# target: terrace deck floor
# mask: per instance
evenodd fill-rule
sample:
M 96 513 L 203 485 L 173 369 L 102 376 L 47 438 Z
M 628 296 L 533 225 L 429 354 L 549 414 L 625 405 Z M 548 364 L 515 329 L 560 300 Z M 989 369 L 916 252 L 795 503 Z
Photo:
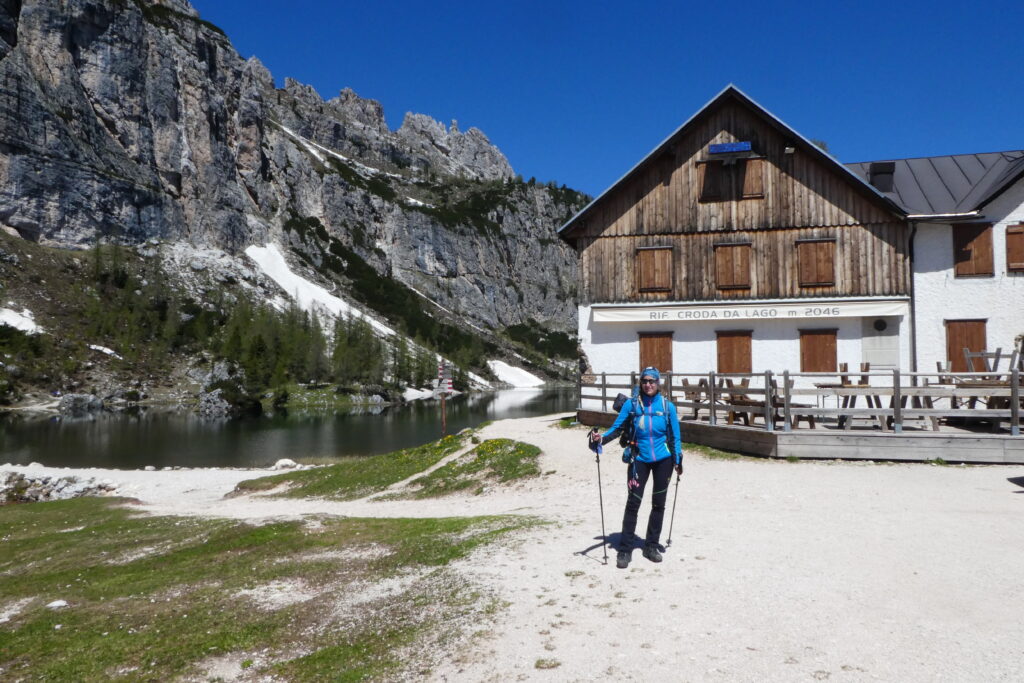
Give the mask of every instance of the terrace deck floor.
M 716 425 L 710 424 L 706 412 L 695 419 L 681 419 L 684 440 L 724 450 L 777 458 L 924 461 L 941 460 L 954 463 L 1024 464 L 1024 436 L 1012 436 L 1005 427 L 993 433 L 989 422 L 982 421 L 968 425 L 940 423 L 939 431 L 933 431 L 928 420 L 909 422 L 903 425 L 903 432 L 884 431 L 865 420 L 857 420 L 849 430 L 841 429 L 835 421 L 817 421 L 813 430 L 801 422 L 800 429 L 768 431 L 762 426 L 728 425 L 724 415 L 720 414 Z M 610 412 L 579 410 L 576 418 L 583 424 L 608 427 L 616 416 Z

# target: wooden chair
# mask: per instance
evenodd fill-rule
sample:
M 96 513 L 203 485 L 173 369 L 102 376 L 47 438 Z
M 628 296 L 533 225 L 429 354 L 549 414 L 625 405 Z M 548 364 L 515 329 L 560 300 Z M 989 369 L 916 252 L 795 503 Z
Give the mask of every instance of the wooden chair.
M 691 385 L 688 378 L 682 378 L 681 383 L 682 390 L 685 401 L 698 404 L 692 407 L 693 414 L 690 419 L 695 420 L 698 418 L 700 408 L 699 403 L 702 401 L 703 389 L 707 384 L 706 380 L 702 379 L 695 385 Z
M 1000 346 L 993 352 L 984 351 L 972 352 L 966 346 L 963 350 L 968 372 L 987 372 L 994 373 L 998 372 L 999 363 L 1002 357 L 1002 349 Z M 981 369 L 975 369 L 975 360 L 980 361 Z
M 749 406 L 753 409 L 759 406 L 763 409 L 764 403 L 750 399 L 745 389 L 749 388 L 750 380 L 747 378 L 742 379 L 738 387 L 730 377 L 725 380 L 727 389 L 741 389 L 741 391 L 729 391 L 727 403 L 734 405 Z M 745 425 L 749 427 L 751 420 L 751 411 L 736 410 L 735 408 L 730 408 L 727 414 L 727 424 L 733 425 L 737 415 L 739 415 Z
M 799 428 L 799 424 L 801 420 L 806 421 L 809 429 L 814 429 L 816 425 L 813 411 L 818 407 L 816 405 L 800 403 L 794 403 L 790 401 L 790 413 L 793 421 L 792 425 L 794 429 Z M 771 379 L 772 392 L 776 399 L 773 401 L 774 415 L 774 421 L 784 423 L 785 417 L 784 413 L 785 407 L 784 399 L 780 398 L 777 379 Z M 788 390 L 792 390 L 795 380 L 790 378 L 786 386 Z

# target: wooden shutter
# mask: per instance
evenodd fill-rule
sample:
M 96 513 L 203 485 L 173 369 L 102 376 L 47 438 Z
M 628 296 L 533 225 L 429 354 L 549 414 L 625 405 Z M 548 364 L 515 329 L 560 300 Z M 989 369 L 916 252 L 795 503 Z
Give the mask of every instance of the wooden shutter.
M 639 333 L 639 369 L 641 370 L 646 367 L 656 367 L 661 373 L 672 372 L 672 332 L 659 332 L 657 333 Z
M 724 199 L 725 172 L 721 161 L 709 161 L 699 164 L 702 171 L 700 201 L 712 201 Z
M 803 240 L 797 242 L 799 275 L 800 286 L 830 286 L 835 284 L 834 272 L 835 250 L 835 240 Z
M 968 372 L 965 356 L 962 349 L 967 348 L 972 352 L 985 351 L 987 346 L 986 320 L 945 320 L 946 328 L 947 360 L 951 362 L 951 372 Z M 975 365 L 977 370 L 981 369 L 976 361 Z
M 673 260 L 671 247 L 658 247 L 654 248 L 637 248 L 638 291 L 642 292 L 661 291 L 672 291 L 672 278 Z
M 1024 223 L 1013 225 L 1006 228 L 1006 264 L 1008 272 L 1024 272 Z
M 715 281 L 718 289 L 745 289 L 750 287 L 750 262 L 751 244 L 723 244 L 714 246 L 715 260 Z
M 752 159 L 747 159 L 743 165 L 743 171 L 742 198 L 760 198 L 764 196 L 763 186 L 764 164 L 764 159 L 754 158 Z
M 801 372 L 835 372 L 837 368 L 837 329 L 822 329 L 820 330 L 800 330 L 800 342 Z
M 752 331 L 717 331 L 717 372 L 724 373 L 752 373 L 751 349 L 752 345 Z
M 984 224 L 954 224 L 952 228 L 955 270 L 955 277 L 989 276 L 994 274 L 992 240 L 992 226 Z

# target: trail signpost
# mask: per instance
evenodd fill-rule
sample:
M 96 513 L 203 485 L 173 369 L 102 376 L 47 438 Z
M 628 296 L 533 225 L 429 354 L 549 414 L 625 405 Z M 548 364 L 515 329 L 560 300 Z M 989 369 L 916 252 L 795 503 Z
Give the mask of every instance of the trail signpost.
M 441 412 L 441 420 L 442 436 L 446 436 L 446 396 L 453 393 L 453 386 L 451 376 L 451 368 L 445 361 L 441 360 L 438 364 L 438 375 L 437 384 L 434 392 L 436 396 L 440 398 Z

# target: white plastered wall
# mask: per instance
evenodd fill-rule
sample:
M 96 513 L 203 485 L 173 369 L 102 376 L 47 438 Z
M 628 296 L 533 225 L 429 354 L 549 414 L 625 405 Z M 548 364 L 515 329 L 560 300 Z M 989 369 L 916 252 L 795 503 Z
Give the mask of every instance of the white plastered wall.
M 914 242 L 914 296 L 916 311 L 918 369 L 923 372 L 935 372 L 937 363 L 946 361 L 946 334 L 944 320 L 985 319 L 988 350 L 1002 347 L 1005 354 L 1011 352 L 1015 336 L 1024 333 L 1024 274 L 1006 272 L 1006 226 L 1024 222 L 1024 180 L 1021 180 L 982 210 L 987 220 L 993 223 L 993 249 L 994 273 L 993 277 L 954 278 L 952 231 L 950 224 L 919 224 Z
M 642 332 L 673 332 L 673 371 L 677 373 L 707 373 L 716 369 L 717 361 L 716 331 L 752 330 L 752 372 L 759 373 L 768 370 L 780 375 L 784 370 L 797 373 L 800 368 L 799 329 L 837 329 L 837 363 L 848 363 L 851 369 L 858 369 L 863 356 L 862 342 L 863 318 L 857 317 L 795 321 L 791 320 L 731 321 L 623 322 L 593 322 L 591 306 L 579 306 L 579 339 L 595 373 L 623 374 L 639 370 L 639 347 L 638 334 Z M 900 368 L 910 369 L 909 324 L 905 317 L 899 322 Z M 806 379 L 797 381 L 798 386 L 808 386 L 815 380 Z M 879 378 L 874 378 L 872 384 L 886 384 Z

